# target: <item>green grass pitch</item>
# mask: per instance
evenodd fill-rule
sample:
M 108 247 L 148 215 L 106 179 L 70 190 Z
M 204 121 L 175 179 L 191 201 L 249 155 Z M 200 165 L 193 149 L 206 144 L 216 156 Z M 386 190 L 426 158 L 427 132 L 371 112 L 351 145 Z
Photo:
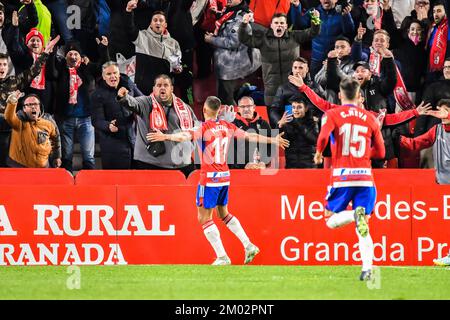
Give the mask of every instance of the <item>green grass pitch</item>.
M 0 299 L 121 299 L 208 300 L 212 299 L 231 300 L 269 300 L 326 299 L 450 299 L 450 268 L 434 267 L 379 267 L 376 280 L 368 284 L 358 280 L 360 266 L 218 266 L 194 265 L 138 265 L 136 266 L 81 266 L 76 273 L 64 266 L 56 266 L 0 267 Z M 77 284 L 76 279 L 79 279 L 79 290 Z

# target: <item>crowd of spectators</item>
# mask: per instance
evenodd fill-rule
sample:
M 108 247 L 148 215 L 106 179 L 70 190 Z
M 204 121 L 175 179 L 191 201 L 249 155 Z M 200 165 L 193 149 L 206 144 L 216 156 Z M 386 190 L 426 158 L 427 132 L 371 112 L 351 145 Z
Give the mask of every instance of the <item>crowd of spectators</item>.
M 313 158 L 324 102 L 339 104 L 338 91 L 340 80 L 352 76 L 360 82 L 364 108 L 371 111 L 379 119 L 386 147 L 386 158 L 373 162 L 374 167 L 432 167 L 434 162 L 450 173 L 449 159 L 435 159 L 450 154 L 450 150 L 433 154 L 432 162 L 424 162 L 431 149 L 437 136 L 445 138 L 450 132 L 446 115 L 450 99 L 450 55 L 448 27 L 449 0 L 112 0 L 4 0 L 0 5 L 0 167 L 62 167 L 73 173 L 74 146 L 78 144 L 82 160 L 82 169 L 165 169 L 180 170 L 187 175 L 196 167 L 195 143 L 177 144 L 166 142 L 156 145 L 149 142 L 147 134 L 155 130 L 173 132 L 195 128 L 201 116 L 195 105 L 195 82 L 206 77 L 224 106 L 235 106 L 236 114 L 225 108 L 228 118 L 241 128 L 272 136 L 279 129 L 292 144 L 285 152 L 285 168 L 314 168 Z M 231 168 L 252 169 L 269 167 L 278 155 L 277 151 L 254 144 L 236 142 L 228 159 Z M 290 74 L 298 77 L 310 90 L 301 90 L 287 79 Z M 100 147 L 100 163 L 96 163 L 95 144 Z M 425 113 L 432 108 L 439 117 Z M 241 90 L 250 84 L 254 91 Z M 258 113 L 257 105 L 267 109 Z

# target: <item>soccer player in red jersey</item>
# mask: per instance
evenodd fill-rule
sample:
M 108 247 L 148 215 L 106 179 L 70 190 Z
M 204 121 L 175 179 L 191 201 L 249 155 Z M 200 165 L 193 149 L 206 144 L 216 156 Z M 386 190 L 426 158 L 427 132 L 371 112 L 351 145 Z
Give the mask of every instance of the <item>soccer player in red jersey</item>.
M 216 209 L 218 215 L 227 226 L 241 241 L 245 249 L 245 264 L 250 263 L 259 252 L 259 248 L 252 243 L 237 218 L 229 213 L 227 208 L 230 179 L 230 174 L 227 162 L 227 155 L 230 143 L 234 137 L 256 142 L 275 144 L 283 148 L 288 147 L 289 142 L 280 134 L 275 137 L 268 137 L 244 131 L 238 128 L 233 124 L 217 118 L 222 101 L 216 97 L 211 96 L 206 99 L 203 107 L 203 111 L 205 119 L 200 128 L 191 132 L 181 132 L 174 134 L 165 134 L 159 131 L 147 134 L 147 139 L 152 142 L 165 140 L 178 141 L 198 140 L 201 157 L 201 170 L 196 202 L 198 209 L 198 221 L 202 225 L 205 236 L 215 251 L 217 258 L 212 265 L 227 265 L 231 263 L 222 243 L 219 231 L 212 218 L 213 209 Z
M 339 97 L 343 106 L 330 109 L 325 113 L 322 119 L 322 127 L 318 139 L 314 160 L 317 165 L 323 162 L 322 154 L 329 139 L 331 139 L 332 161 L 332 171 L 331 182 L 326 199 L 325 214 L 327 218 L 327 226 L 333 229 L 356 221 L 356 231 L 359 241 L 359 246 L 362 262 L 362 272 L 359 280 L 370 280 L 372 272 L 373 250 L 373 242 L 369 232 L 368 222 L 375 204 L 376 196 L 376 190 L 371 170 L 371 158 L 381 159 L 385 157 L 385 148 L 379 122 L 370 112 L 360 107 L 360 84 L 356 79 L 346 78 L 340 82 Z M 298 78 L 289 75 L 289 80 L 299 87 L 303 84 Z M 345 210 L 351 201 L 353 210 Z

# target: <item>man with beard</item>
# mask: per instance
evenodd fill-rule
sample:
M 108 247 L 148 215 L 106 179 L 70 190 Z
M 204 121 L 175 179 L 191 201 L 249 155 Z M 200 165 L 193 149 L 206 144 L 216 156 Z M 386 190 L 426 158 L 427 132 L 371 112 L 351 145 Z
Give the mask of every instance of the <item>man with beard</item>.
M 428 37 L 427 42 L 428 67 L 427 82 L 431 82 L 438 79 L 442 72 L 446 56 L 448 37 L 448 25 L 446 11 L 443 2 L 437 1 L 433 7 L 433 17 L 434 23 Z
M 167 20 L 164 12 L 159 11 L 155 11 L 152 15 L 150 26 L 145 30 L 139 30 L 134 23 L 134 10 L 136 9 L 138 0 L 130 0 L 127 4 L 124 16 L 124 23 L 129 33 L 129 39 L 136 45 L 136 69 L 135 82 L 140 90 L 145 94 L 151 93 L 153 82 L 157 75 L 162 74 L 169 74 L 171 73 L 178 74 L 182 72 L 182 65 L 181 61 L 182 55 L 179 43 L 173 38 L 172 38 L 167 30 Z
M 286 82 L 294 59 L 300 55 L 300 44 L 311 40 L 320 33 L 320 23 L 319 12 L 313 9 L 312 14 L 316 18 L 312 23 L 312 27 L 306 30 L 300 30 L 288 31 L 287 18 L 285 14 L 279 13 L 274 14 L 271 21 L 270 29 L 264 30 L 253 30 L 249 25 L 251 14 L 244 15 L 243 20 L 239 28 L 239 41 L 251 48 L 258 48 L 261 53 L 263 82 L 264 82 L 264 99 L 266 105 L 271 105 L 278 86 Z
M 40 100 L 36 95 L 32 94 L 25 97 L 23 103 L 23 109 L 16 113 L 15 112 L 18 100 L 19 92 L 15 91 L 8 98 L 5 113 L 5 118 L 12 129 L 10 148 L 7 163 L 9 167 L 45 168 L 50 166 L 49 157 L 53 154 L 55 161 L 54 166 L 58 168 L 61 164 L 61 152 L 60 137 L 56 125 L 52 121 L 42 118 L 42 113 Z
M 261 143 L 255 143 L 244 140 L 234 139 L 234 154 L 229 153 L 228 162 L 230 169 L 264 169 L 270 161 L 272 153 L 269 145 Z M 236 117 L 232 123 L 237 127 L 247 132 L 252 132 L 266 136 L 271 136 L 271 129 L 269 123 L 262 118 L 255 110 L 256 107 L 253 99 L 248 96 L 244 96 L 238 100 L 238 110 Z
M 366 109 L 377 111 L 380 109 L 387 108 L 389 113 L 395 113 L 395 108 L 394 103 L 389 103 L 388 98 L 393 92 L 396 86 L 397 80 L 397 69 L 392 52 L 388 49 L 390 44 L 390 36 L 385 30 L 381 29 L 374 32 L 372 45 L 370 49 L 370 55 L 362 54 L 363 58 L 367 63 L 361 61 L 354 65 L 354 72 L 353 76 L 360 82 L 366 102 Z
M 102 65 L 102 79 L 91 97 L 93 114 L 92 122 L 98 134 L 101 152 L 102 169 L 131 169 L 132 165 L 134 146 L 136 137 L 134 129 L 134 115 L 131 111 L 121 107 L 116 98 L 119 88 L 126 87 L 132 97 L 142 96 L 142 94 L 134 83 L 125 75 L 119 73 L 119 69 L 117 63 L 110 61 Z
M 191 159 L 193 148 L 193 144 L 189 142 L 185 142 L 178 144 L 171 141 L 165 141 L 163 147 L 159 146 L 159 151 L 155 153 L 151 152 L 153 146 L 149 143 L 148 134 L 159 130 L 165 133 L 171 133 L 179 131 L 184 131 L 193 129 L 197 119 L 191 107 L 173 94 L 173 85 L 170 77 L 166 75 L 160 75 L 156 77 L 152 92 L 149 96 L 145 96 L 134 98 L 128 94 L 129 90 L 122 86 L 118 92 L 117 97 L 121 106 L 131 111 L 137 115 L 137 133 L 136 142 L 134 150 L 135 169 L 157 170 L 168 169 L 181 171 L 187 176 L 195 169 Z

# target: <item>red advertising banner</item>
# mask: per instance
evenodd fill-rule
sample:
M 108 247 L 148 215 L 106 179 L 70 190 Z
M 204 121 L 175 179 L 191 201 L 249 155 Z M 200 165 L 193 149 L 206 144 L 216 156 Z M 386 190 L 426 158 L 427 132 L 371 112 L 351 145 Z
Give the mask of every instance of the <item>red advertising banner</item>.
M 183 182 L 174 172 L 157 172 L 152 182 L 152 171 L 143 172 L 147 179 L 138 178 L 136 170 L 128 176 L 125 171 L 108 173 L 103 171 L 97 175 L 94 170 L 70 185 L 66 179 L 45 186 L 40 183 L 3 185 L 0 195 L 0 265 L 29 265 L 156 264 L 210 264 L 214 259 L 214 253 L 206 239 L 198 222 L 195 201 L 197 172 Z M 229 199 L 229 211 L 237 217 L 250 238 L 262 251 L 252 263 L 268 265 L 331 265 L 360 264 L 356 233 L 353 225 L 333 230 L 327 228 L 324 218 L 324 199 L 327 189 L 329 170 L 284 170 L 265 172 L 243 170 L 233 171 Z M 377 201 L 370 223 L 371 233 L 375 247 L 375 265 L 431 265 L 433 258 L 448 253 L 450 238 L 450 187 L 435 184 L 433 170 L 387 170 L 375 170 L 375 178 L 378 190 Z M 220 219 L 214 217 L 226 250 L 233 264 L 244 264 L 244 250 L 242 245 Z

